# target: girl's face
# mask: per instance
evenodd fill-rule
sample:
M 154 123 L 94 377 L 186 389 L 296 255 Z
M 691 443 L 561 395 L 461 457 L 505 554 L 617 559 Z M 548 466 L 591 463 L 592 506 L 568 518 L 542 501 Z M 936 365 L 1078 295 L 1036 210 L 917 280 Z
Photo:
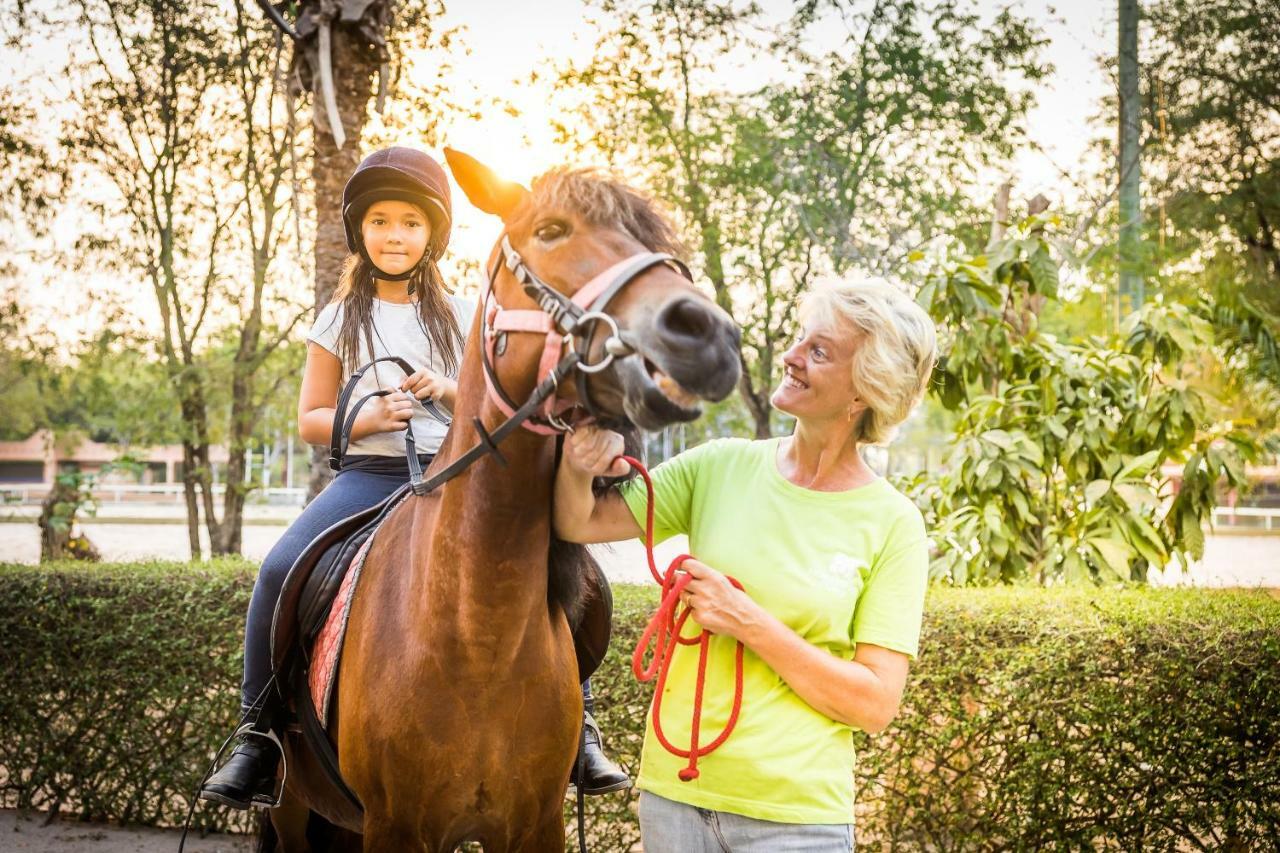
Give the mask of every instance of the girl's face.
M 800 338 L 784 353 L 783 360 L 785 376 L 770 400 L 774 407 L 801 420 L 852 420 L 864 406 L 858 402 L 853 382 L 851 362 L 856 346 L 849 333 L 822 326 L 803 329 Z
M 416 266 L 425 253 L 431 235 L 431 225 L 423 211 L 415 205 L 400 200 L 386 200 L 373 203 L 365 213 L 362 223 L 362 235 L 368 256 L 378 268 L 393 275 L 405 272 Z

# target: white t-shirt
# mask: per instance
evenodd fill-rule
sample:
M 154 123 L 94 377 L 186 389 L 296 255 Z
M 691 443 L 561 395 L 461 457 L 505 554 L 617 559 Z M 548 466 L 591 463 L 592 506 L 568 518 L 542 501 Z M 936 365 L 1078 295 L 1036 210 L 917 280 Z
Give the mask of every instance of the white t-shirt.
M 378 357 L 399 356 L 416 370 L 426 368 L 441 374 L 446 374 L 444 365 L 419 317 L 417 303 L 394 303 L 374 298 L 372 305 L 372 324 L 373 354 L 368 353 L 368 340 L 360 334 L 357 369 Z M 318 316 L 306 338 L 339 357 L 338 339 L 342 324 L 343 312 L 341 302 L 332 302 Z M 404 456 L 406 451 L 404 432 L 397 431 L 372 434 L 349 444 L 347 453 L 351 455 Z M 396 389 L 404 378 L 402 370 L 393 362 L 379 362 L 362 376 L 351 397 L 351 407 L 368 393 L 385 388 Z M 427 414 L 422 407 L 415 406 L 411 423 L 418 453 L 436 453 L 447 430 L 445 426 Z M 476 302 L 457 296 L 448 296 L 464 338 L 470 330 Z M 352 372 L 343 364 L 343 385 Z M 462 355 L 459 351 L 455 360 L 460 363 Z

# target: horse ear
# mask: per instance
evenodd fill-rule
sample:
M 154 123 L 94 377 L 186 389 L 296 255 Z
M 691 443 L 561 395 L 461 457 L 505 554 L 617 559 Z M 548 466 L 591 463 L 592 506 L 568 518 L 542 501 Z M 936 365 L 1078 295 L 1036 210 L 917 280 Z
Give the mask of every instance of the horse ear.
M 528 190 L 518 183 L 503 179 L 482 163 L 465 153 L 446 147 L 444 151 L 445 157 L 456 180 L 468 198 L 477 208 L 506 220 L 528 194 Z

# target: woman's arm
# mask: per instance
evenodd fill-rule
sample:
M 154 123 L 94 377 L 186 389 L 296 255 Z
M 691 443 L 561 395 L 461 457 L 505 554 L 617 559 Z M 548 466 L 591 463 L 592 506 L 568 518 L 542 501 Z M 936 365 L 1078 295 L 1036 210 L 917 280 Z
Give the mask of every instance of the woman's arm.
M 583 544 L 624 540 L 638 536 L 642 531 L 619 493 L 612 489 L 597 498 L 592 491 L 592 479 L 597 476 L 623 476 L 629 469 L 629 464 L 615 458 L 624 452 L 624 440 L 620 434 L 588 425 L 576 430 L 566 437 L 556 478 L 553 505 L 553 526 L 557 536 L 567 541 Z
M 314 342 L 308 342 L 307 357 L 298 405 L 298 427 L 300 437 L 309 444 L 324 446 L 329 444 L 342 378 L 342 368 L 340 360 L 330 352 Z M 404 430 L 412 415 L 412 402 L 405 394 L 393 399 L 389 396 L 373 398 L 364 406 L 352 427 L 350 440 L 355 441 L 375 433 L 400 430 Z
M 869 644 L 858 644 L 852 661 L 843 660 L 811 644 L 731 584 L 723 574 L 695 560 L 686 561 L 683 568 L 693 576 L 682 598 L 693 610 L 692 617 L 705 629 L 737 638 L 759 656 L 812 708 L 833 719 L 874 734 L 883 730 L 896 717 L 906 681 L 910 657 L 899 652 Z

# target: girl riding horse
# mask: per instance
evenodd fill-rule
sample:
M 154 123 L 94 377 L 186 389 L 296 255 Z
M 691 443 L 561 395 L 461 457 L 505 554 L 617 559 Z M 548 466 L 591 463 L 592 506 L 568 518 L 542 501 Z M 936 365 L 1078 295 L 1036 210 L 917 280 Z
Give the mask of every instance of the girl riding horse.
M 449 410 L 455 405 L 462 348 L 475 311 L 474 302 L 448 293 L 437 264 L 448 244 L 452 215 L 449 184 L 442 168 L 430 156 L 410 148 L 393 147 L 370 154 L 353 173 L 343 192 L 342 211 L 349 256 L 333 301 L 321 311 L 307 337 L 308 351 L 298 408 L 299 434 L 311 444 L 327 445 L 339 391 L 358 366 L 388 356 L 401 356 L 415 370 L 398 383 L 399 393 L 371 398 L 354 421 L 338 475 L 303 511 L 269 553 L 258 574 L 247 617 L 241 704 L 248 725 L 227 762 L 204 784 L 200 797 L 236 808 L 276 804 L 277 768 L 281 756 L 278 739 L 266 735 L 281 726 L 281 696 L 271 680 L 271 633 L 273 612 L 285 577 L 305 546 L 332 524 L 382 501 L 410 478 L 403 433 L 410 424 L 424 469 L 440 447 L 446 428 L 414 400 L 431 400 Z M 584 730 L 586 754 L 583 790 L 590 795 L 629 787 L 629 778 L 603 755 L 595 722 L 589 718 Z M 367 370 L 354 388 L 358 398 L 379 389 L 386 362 Z M 590 684 L 583 682 L 584 704 L 590 709 Z

